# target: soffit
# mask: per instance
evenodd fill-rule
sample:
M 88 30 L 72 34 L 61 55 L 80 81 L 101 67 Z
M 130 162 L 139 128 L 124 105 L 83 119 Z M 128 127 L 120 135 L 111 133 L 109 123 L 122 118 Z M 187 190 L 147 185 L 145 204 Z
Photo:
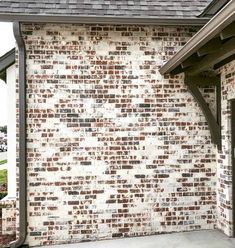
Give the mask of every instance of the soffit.
M 163 74 L 167 73 L 176 74 L 183 72 L 187 73 L 189 75 L 197 75 L 201 73 L 208 73 L 213 72 L 220 64 L 220 66 L 225 62 L 227 62 L 232 59 L 235 53 L 235 1 L 232 0 L 213 18 L 177 53 L 159 70 Z

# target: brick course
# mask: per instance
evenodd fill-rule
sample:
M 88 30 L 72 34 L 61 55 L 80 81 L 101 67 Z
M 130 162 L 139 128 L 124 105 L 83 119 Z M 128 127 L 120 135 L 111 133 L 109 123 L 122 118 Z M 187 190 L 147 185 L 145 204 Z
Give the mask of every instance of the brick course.
M 44 245 L 155 234 L 160 233 L 214 228 L 216 224 L 216 151 L 211 142 L 210 135 L 205 118 L 184 84 L 182 75 L 162 78 L 158 70 L 162 64 L 181 48 L 196 31 L 196 27 L 120 26 L 53 24 L 31 24 L 22 26 L 27 52 L 27 98 L 28 110 L 27 114 L 28 146 L 28 198 L 29 234 L 27 240 L 31 246 Z M 211 91 L 208 96 L 208 102 L 213 103 L 210 99 Z

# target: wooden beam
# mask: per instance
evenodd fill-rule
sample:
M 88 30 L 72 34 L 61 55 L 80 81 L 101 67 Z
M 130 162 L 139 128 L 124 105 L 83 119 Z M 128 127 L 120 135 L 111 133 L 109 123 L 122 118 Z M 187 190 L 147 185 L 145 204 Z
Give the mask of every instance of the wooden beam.
M 216 70 L 226 64 L 234 60 L 235 60 L 235 54 L 233 54 L 233 55 L 229 57 L 224 60 L 223 60 L 220 62 L 214 65 L 214 69 Z
M 181 63 L 182 70 L 183 69 L 184 69 L 191 66 L 200 61 L 200 59 L 197 54 L 196 52 L 195 54 L 191 55 L 191 56 Z
M 221 144 L 221 127 L 217 122 L 216 118 L 213 115 L 205 100 L 202 95 L 197 86 L 197 85 L 191 83 L 191 77 L 186 77 L 185 79 L 185 83 L 188 87 L 189 90 L 199 105 L 206 119 L 207 120 L 211 135 L 212 141 L 213 143 L 217 145 L 220 150 Z
M 193 84 L 197 86 L 206 86 L 215 85 L 219 83 L 220 81 L 220 77 L 216 75 L 210 75 L 212 76 L 204 75 L 200 75 L 192 76 L 188 77 L 186 74 L 185 78 L 185 82 L 187 82 L 187 84 Z
M 213 69 L 214 65 L 231 56 L 234 54 L 235 54 L 235 38 L 232 38 L 222 45 L 219 50 L 215 53 L 210 54 L 203 57 L 201 61 L 190 68 L 185 70 L 185 74 L 186 73 L 189 75 L 195 75 L 200 73 L 204 71 L 211 70 Z
M 220 47 L 222 44 L 221 39 L 219 38 L 215 38 L 211 40 L 205 44 L 205 45 L 198 49 L 197 54 L 199 57 L 209 54 L 216 52 Z
M 173 76 L 183 72 L 183 70 L 181 66 L 179 66 L 177 67 L 169 73 L 172 75 Z
M 226 28 L 221 31 L 220 36 L 221 40 L 224 40 L 235 36 L 235 22 L 232 23 L 226 27 Z

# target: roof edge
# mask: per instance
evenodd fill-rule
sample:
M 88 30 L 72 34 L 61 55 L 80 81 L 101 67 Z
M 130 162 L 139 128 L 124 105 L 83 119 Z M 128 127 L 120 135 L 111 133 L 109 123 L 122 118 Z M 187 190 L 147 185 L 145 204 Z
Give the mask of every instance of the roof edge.
M 185 17 L 179 18 L 160 18 L 152 16 L 147 17 L 139 16 L 79 16 L 57 15 L 35 15 L 13 14 L 0 14 L 0 21 L 7 22 L 13 22 L 17 21 L 22 22 L 37 22 L 44 23 L 48 22 L 53 23 L 67 23 L 90 24 L 140 24 L 147 25 L 151 24 L 156 25 L 156 24 L 163 25 L 196 25 L 201 26 L 205 24 L 211 19 L 207 17 L 183 18 Z
M 13 64 L 14 64 L 15 60 L 15 48 L 13 48 L 2 56 L 0 58 L 0 73 L 2 73 L 4 71 Z
M 219 10 L 225 6 L 228 1 L 229 0 L 213 0 L 204 10 L 199 16 L 200 17 L 206 17 L 215 15 Z
M 197 51 L 197 49 L 205 44 L 212 38 L 216 35 L 218 34 L 228 25 L 235 19 L 235 1 L 231 0 L 219 13 L 215 16 L 201 29 L 190 39 L 182 49 L 178 52 L 166 63 L 160 68 L 160 73 L 163 74 L 169 73 L 182 63 L 182 61 L 186 59 L 190 56 L 195 52 Z

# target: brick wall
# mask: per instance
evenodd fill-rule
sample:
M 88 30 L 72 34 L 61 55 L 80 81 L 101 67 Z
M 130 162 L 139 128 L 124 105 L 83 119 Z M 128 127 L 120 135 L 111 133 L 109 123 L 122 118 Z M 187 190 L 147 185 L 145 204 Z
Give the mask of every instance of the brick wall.
M 235 61 L 234 61 L 227 64 L 221 68 L 218 72 L 221 73 L 222 89 L 221 88 L 222 105 L 221 103 L 222 111 L 222 150 L 218 154 L 218 185 L 217 189 L 218 193 L 217 201 L 218 207 L 218 228 L 224 231 L 227 235 L 232 236 L 232 177 L 231 138 L 231 104 L 230 100 L 235 98 Z
M 161 65 L 183 46 L 196 31 L 195 27 L 119 26 L 37 24 L 22 26 L 27 51 L 28 153 L 28 209 L 29 233 L 27 241 L 32 245 L 42 245 L 155 234 L 163 232 L 172 232 L 214 228 L 216 223 L 216 149 L 211 143 L 210 134 L 204 116 L 185 86 L 182 75 L 172 78 L 163 78 L 158 71 Z
M 0 203 L 0 235 L 14 235 L 16 232 L 16 201 L 14 200 L 1 200 Z

